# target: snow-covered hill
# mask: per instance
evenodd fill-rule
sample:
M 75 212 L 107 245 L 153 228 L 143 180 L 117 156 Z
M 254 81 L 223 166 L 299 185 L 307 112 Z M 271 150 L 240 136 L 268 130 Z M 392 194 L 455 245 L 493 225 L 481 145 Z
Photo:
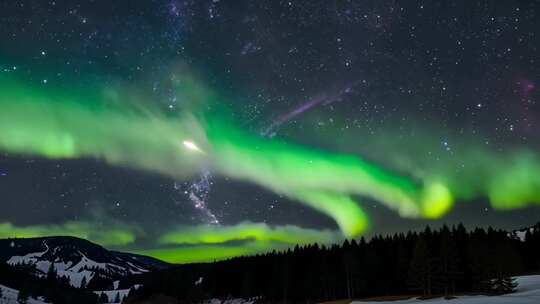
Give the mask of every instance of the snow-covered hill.
M 498 296 L 464 296 L 451 300 L 446 300 L 442 298 L 439 298 L 427 300 L 411 299 L 399 301 L 384 301 L 380 302 L 358 301 L 353 302 L 353 304 L 435 304 L 515 304 L 536 304 L 540 303 L 540 275 L 535 275 L 531 276 L 524 276 L 516 277 L 516 281 L 518 285 L 516 293 Z
M 129 293 L 130 289 L 117 289 L 119 290 L 101 291 L 97 291 L 93 292 L 99 296 L 104 293 L 108 299 L 108 304 L 119 304 Z M 17 298 L 18 298 L 19 291 L 2 285 L 0 285 L 0 290 L 2 290 L 0 298 L 0 304 L 18 304 Z M 49 304 L 46 302 L 42 300 L 44 299 L 39 299 L 29 298 L 26 304 Z M 135 289 L 139 286 L 134 286 Z
M 0 298 L 0 304 L 18 304 L 17 300 L 18 294 L 19 293 L 17 290 L 1 285 L 0 284 L 0 288 L 2 291 L 2 295 Z M 27 302 L 27 304 L 44 304 L 47 302 L 45 302 L 40 299 L 29 298 Z
M 49 237 L 43 238 L 0 240 L 0 262 L 5 262 L 11 265 L 18 265 L 23 264 L 35 266 L 35 276 L 45 276 L 52 265 L 58 276 L 66 276 L 74 287 L 80 287 L 84 280 L 88 285 L 93 279 L 112 282 L 128 275 L 144 273 L 153 270 L 168 267 L 166 263 L 147 257 L 111 251 L 85 240 L 71 237 Z

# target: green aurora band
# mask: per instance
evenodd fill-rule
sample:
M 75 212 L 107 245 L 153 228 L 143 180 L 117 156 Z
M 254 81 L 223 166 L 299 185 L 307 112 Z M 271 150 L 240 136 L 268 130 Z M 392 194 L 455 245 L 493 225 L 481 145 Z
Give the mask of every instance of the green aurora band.
M 259 254 L 273 250 L 285 250 L 295 245 L 275 242 L 257 241 L 249 241 L 239 245 L 219 244 L 188 246 L 170 247 L 145 250 L 138 250 L 133 253 L 150 256 L 172 263 L 182 264 L 189 263 L 197 263 L 224 260 L 235 257 Z
M 225 259 L 237 256 L 262 253 L 272 250 L 285 250 L 294 246 L 317 243 L 322 244 L 330 244 L 342 240 L 343 236 L 337 231 L 307 229 L 289 225 L 273 227 L 260 223 L 256 224 L 247 222 L 231 226 L 210 226 L 206 225 L 193 227 L 180 227 L 161 236 L 158 241 L 161 248 L 137 251 L 137 253 L 153 256 L 174 263 L 185 263 L 202 262 Z
M 136 234 L 127 227 L 110 227 L 103 229 L 96 229 L 95 223 L 85 222 L 68 222 L 61 225 L 38 225 L 22 227 L 15 226 L 10 223 L 0 223 L 0 238 L 19 238 L 38 237 L 55 236 L 59 235 L 66 236 L 70 236 L 87 239 L 105 246 L 124 246 L 133 243 L 136 239 Z
M 439 218 L 451 209 L 455 197 L 488 196 L 496 208 L 514 208 L 540 202 L 540 163 L 534 154 L 529 154 L 508 165 L 505 175 L 496 174 L 487 178 L 492 184 L 465 192 L 453 186 L 452 182 L 436 172 L 428 176 L 418 176 L 411 171 L 412 178 L 392 172 L 353 155 L 331 153 L 276 140 L 257 137 L 235 128 L 222 117 L 198 116 L 187 113 L 171 117 L 145 107 L 126 106 L 145 100 L 142 94 L 122 94 L 114 90 L 84 90 L 54 89 L 29 86 L 19 81 L 1 76 L 0 81 L 0 149 L 11 153 L 40 156 L 54 159 L 91 157 L 101 159 L 108 163 L 162 174 L 175 178 L 189 178 L 203 168 L 209 168 L 220 175 L 254 183 L 306 205 L 333 218 L 345 237 L 356 237 L 369 227 L 368 218 L 354 198 L 361 197 L 377 201 L 406 217 Z M 236 226 L 215 228 L 185 227 L 179 232 L 166 233 L 159 240 L 159 249 L 139 251 L 170 261 L 185 262 L 209 260 L 253 253 L 298 243 L 320 242 L 325 243 L 339 238 L 335 233 L 288 227 L 270 227 L 244 223 Z M 1 236 L 38 236 L 52 233 L 79 236 L 99 241 L 103 244 L 112 243 L 104 237 L 94 237 L 83 229 L 68 226 L 63 229 L 15 229 L 11 226 L 0 226 Z M 135 236 L 131 231 L 122 236 L 116 236 L 118 245 L 133 243 Z M 203 88 L 194 85 L 187 88 L 190 96 L 202 97 L 211 95 L 199 93 Z M 241 245 L 228 245 L 229 241 L 244 241 Z M 186 146 L 187 141 L 196 146 Z
M 137 239 L 144 239 L 145 235 L 142 228 L 131 225 L 122 225 L 118 223 L 101 225 L 100 229 L 96 229 L 96 224 L 88 221 L 68 222 L 61 225 L 37 225 L 22 227 L 17 227 L 10 223 L 0 223 L 0 238 L 12 238 L 41 237 L 62 235 L 83 238 L 105 246 L 141 254 L 148 255 L 173 263 L 186 263 L 203 262 L 226 259 L 242 255 L 248 255 L 266 252 L 270 250 L 285 250 L 299 244 L 331 244 L 342 240 L 343 236 L 337 231 L 307 229 L 290 225 L 272 227 L 261 223 L 257 224 L 247 222 L 238 224 L 234 226 L 217 226 L 205 225 L 190 227 L 179 227 L 163 234 L 153 246 L 158 246 L 158 248 L 144 249 L 133 248 Z
M 259 223 L 251 223 L 247 222 L 232 226 L 217 226 L 213 225 L 190 227 L 180 227 L 174 231 L 164 234 L 159 239 L 157 243 L 167 245 L 176 245 L 219 244 L 234 241 L 247 241 L 251 240 L 272 242 L 273 241 L 291 244 L 311 244 L 317 242 L 321 242 L 325 244 L 329 244 L 337 239 L 341 239 L 340 235 L 333 231 L 325 230 L 317 230 L 301 228 L 290 225 L 286 225 L 272 228 L 265 224 Z

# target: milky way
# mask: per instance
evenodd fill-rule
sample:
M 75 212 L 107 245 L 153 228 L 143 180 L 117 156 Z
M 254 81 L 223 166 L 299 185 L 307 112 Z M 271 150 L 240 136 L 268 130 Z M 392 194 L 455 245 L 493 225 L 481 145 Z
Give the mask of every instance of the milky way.
M 540 216 L 539 63 L 538 3 L 531 1 L 444 1 L 400 2 L 392 0 L 362 1 L 179 1 L 51 1 L 23 0 L 2 2 L 0 13 L 0 204 L 0 237 L 66 234 L 85 238 L 114 249 L 143 253 L 177 262 L 207 261 L 314 242 L 333 243 L 348 238 L 421 229 L 426 225 L 459 224 L 515 229 L 535 223 Z
M 346 238 L 358 236 L 368 228 L 369 220 L 356 197 L 363 197 L 381 203 L 404 217 L 439 218 L 449 211 L 456 196 L 461 196 L 463 190 L 446 183 L 446 178 L 433 172 L 419 180 L 391 172 L 371 163 L 364 161 L 358 156 L 333 153 L 301 146 L 275 139 L 271 140 L 248 134 L 212 115 L 202 123 L 193 116 L 185 114 L 175 118 L 168 118 L 151 110 L 139 111 L 121 107 L 110 109 L 105 98 L 97 103 L 104 105 L 96 109 L 85 107 L 75 94 L 30 88 L 16 80 L 4 79 L 0 101 L 3 110 L 0 116 L 1 123 L 0 148 L 10 152 L 38 155 L 49 158 L 69 158 L 96 157 L 110 163 L 163 174 L 176 178 L 188 178 L 206 166 L 222 176 L 254 183 L 306 205 L 333 218 Z M 486 174 L 486 189 L 478 186 L 473 192 L 490 197 L 494 207 L 504 209 L 513 208 L 540 202 L 540 195 L 537 190 L 540 183 L 540 166 L 536 156 L 522 154 L 503 173 L 489 169 L 475 174 Z M 209 186 L 209 173 L 203 173 L 202 181 L 191 185 L 189 195 L 195 207 L 205 213 L 211 224 L 217 224 L 217 219 L 208 209 L 203 199 Z M 241 226 L 234 228 L 220 227 L 203 234 L 212 239 L 212 235 L 233 229 L 228 238 L 235 239 L 235 232 L 245 231 Z M 322 232 L 311 232 L 311 241 L 329 242 Z M 298 239 L 307 238 L 306 231 L 298 228 Z M 80 229 L 66 230 L 68 234 L 81 235 Z M 93 127 L 98 123 L 107 127 L 99 128 Z M 267 236 L 264 229 L 258 233 Z M 61 228 L 50 228 L 55 231 Z

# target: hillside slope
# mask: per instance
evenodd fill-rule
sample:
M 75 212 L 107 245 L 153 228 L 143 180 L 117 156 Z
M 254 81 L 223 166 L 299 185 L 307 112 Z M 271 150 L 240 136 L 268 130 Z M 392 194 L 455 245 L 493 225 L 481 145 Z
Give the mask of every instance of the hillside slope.
M 153 270 L 167 268 L 170 264 L 148 257 L 119 252 L 110 251 L 98 245 L 82 239 L 71 237 L 46 237 L 42 238 L 8 239 L 0 240 L 0 262 L 5 262 L 10 265 L 30 265 L 35 267 L 35 275 L 43 277 L 52 267 L 59 277 L 67 277 L 73 287 L 80 287 L 84 281 L 88 285 L 98 285 L 103 288 L 104 282 L 113 282 L 129 275 L 145 273 Z

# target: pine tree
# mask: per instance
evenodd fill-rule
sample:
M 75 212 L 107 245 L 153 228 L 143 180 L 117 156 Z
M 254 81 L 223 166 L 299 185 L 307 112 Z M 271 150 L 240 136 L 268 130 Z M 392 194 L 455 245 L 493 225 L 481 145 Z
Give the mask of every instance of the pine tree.
M 424 234 L 418 237 L 415 245 L 412 258 L 410 263 L 409 274 L 409 282 L 413 287 L 417 289 L 422 290 L 423 296 L 430 296 L 432 289 L 432 266 L 431 259 L 427 242 L 425 239 Z
M 87 285 L 87 281 L 86 276 L 83 276 L 82 280 L 81 281 L 80 288 L 82 289 L 86 289 Z
M 459 273 L 458 268 L 458 255 L 456 249 L 456 245 L 450 232 L 447 226 L 443 226 L 440 233 L 439 256 L 437 268 L 437 279 L 439 286 L 443 289 L 445 297 L 449 297 L 450 293 L 455 293 L 455 285 L 457 277 Z
M 54 281 L 57 279 L 57 275 L 54 264 L 55 263 L 51 263 L 49 267 L 48 271 L 46 275 L 46 278 L 49 282 Z
M 120 303 L 121 301 L 119 292 L 117 292 L 114 300 L 114 303 Z
M 23 286 L 19 291 L 17 298 L 17 302 L 20 304 L 25 304 L 28 302 L 29 296 L 29 292 L 25 286 Z
M 490 284 L 490 292 L 496 294 L 502 294 L 511 293 L 515 291 L 517 286 L 515 279 L 509 276 L 501 275 L 491 280 L 489 286 Z
M 102 292 L 99 297 L 98 302 L 99 303 L 100 303 L 104 304 L 109 302 L 109 301 L 108 297 L 106 293 Z
M 488 270 L 489 277 L 486 283 L 488 291 L 495 294 L 501 294 L 514 292 L 517 285 L 511 275 L 514 273 L 519 272 L 521 263 L 519 255 L 512 246 L 509 240 L 502 239 L 496 240 L 494 253 L 490 258 L 490 264 Z
M 354 292 L 354 270 L 356 266 L 356 260 L 354 256 L 353 247 L 348 241 L 345 241 L 342 248 L 342 257 L 345 276 L 346 287 L 347 291 L 347 298 L 352 299 Z

